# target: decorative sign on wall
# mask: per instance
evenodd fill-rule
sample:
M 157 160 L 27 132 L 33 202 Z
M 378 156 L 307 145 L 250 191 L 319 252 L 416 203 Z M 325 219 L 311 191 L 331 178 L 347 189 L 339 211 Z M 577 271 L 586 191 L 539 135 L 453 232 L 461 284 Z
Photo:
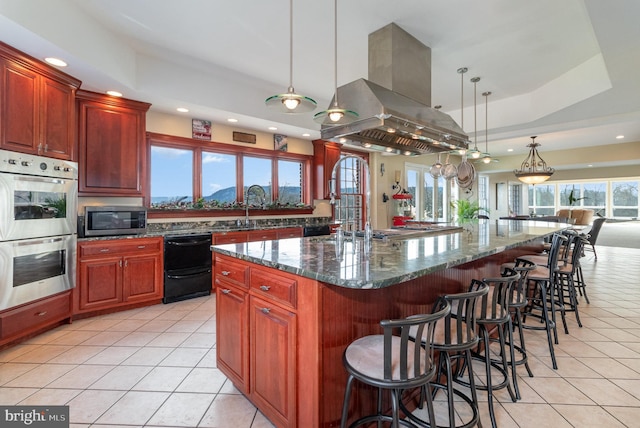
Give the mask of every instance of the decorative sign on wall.
M 256 136 L 255 134 L 251 134 L 240 132 L 234 131 L 233 134 L 233 141 L 246 143 L 255 144 L 256 144 Z
M 212 126 L 211 121 L 204 120 L 198 119 L 192 119 L 192 139 L 211 141 L 211 132 Z
M 287 136 L 279 134 L 274 134 L 274 150 L 279 151 L 283 151 L 287 152 L 288 146 Z

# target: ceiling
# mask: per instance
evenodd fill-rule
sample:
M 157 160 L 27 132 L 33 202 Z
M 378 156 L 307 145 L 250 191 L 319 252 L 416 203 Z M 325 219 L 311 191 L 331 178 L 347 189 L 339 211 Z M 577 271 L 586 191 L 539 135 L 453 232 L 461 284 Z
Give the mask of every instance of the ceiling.
M 368 35 L 393 21 L 432 49 L 432 105 L 439 105 L 458 122 L 481 149 L 485 149 L 485 121 L 488 125 L 488 149 L 494 156 L 525 153 L 532 134 L 546 151 L 640 141 L 640 79 L 636 78 L 640 63 L 640 2 L 633 0 L 606 2 L 599 0 L 445 0 L 342 0 L 338 2 L 337 86 L 367 76 Z M 177 114 L 176 107 L 188 107 L 187 116 L 222 123 L 229 118 L 238 119 L 237 127 L 312 139 L 320 138 L 319 127 L 312 119 L 312 113 L 292 115 L 267 110 L 263 100 L 272 95 L 285 92 L 289 84 L 289 1 L 232 0 L 0 0 L 0 40 L 36 57 L 59 56 L 70 64 L 64 71 L 82 80 L 84 89 L 102 92 L 114 88 L 129 98 L 152 103 L 152 110 Z M 293 85 L 297 92 L 317 100 L 319 112 L 329 107 L 334 91 L 334 10 L 332 1 L 293 0 Z M 492 91 L 485 115 L 484 91 Z M 462 76 L 455 70 L 466 66 L 469 71 Z M 475 93 L 471 77 L 480 77 Z

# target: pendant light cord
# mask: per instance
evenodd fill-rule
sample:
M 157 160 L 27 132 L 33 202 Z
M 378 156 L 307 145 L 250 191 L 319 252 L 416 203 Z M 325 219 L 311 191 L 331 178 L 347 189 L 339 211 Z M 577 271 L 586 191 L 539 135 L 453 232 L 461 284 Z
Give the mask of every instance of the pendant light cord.
M 293 90 L 293 0 L 290 0 L 290 56 L 290 82 L 289 86 L 290 90 Z
M 337 77 L 337 56 L 338 58 L 337 51 L 338 47 L 337 36 L 337 29 L 338 25 L 337 18 L 338 14 L 337 13 L 337 0 L 334 0 L 334 84 L 335 88 L 334 103 L 334 107 L 338 109 L 338 94 L 337 90 L 338 86 Z
M 492 92 L 488 91 L 489 92 L 485 92 L 481 95 L 485 96 L 485 150 L 488 155 L 488 149 L 488 96 L 492 94 Z
M 480 81 L 480 77 L 475 77 L 470 80 L 474 83 L 474 149 L 477 153 L 477 113 L 476 115 L 477 107 L 477 93 L 476 86 L 478 81 Z

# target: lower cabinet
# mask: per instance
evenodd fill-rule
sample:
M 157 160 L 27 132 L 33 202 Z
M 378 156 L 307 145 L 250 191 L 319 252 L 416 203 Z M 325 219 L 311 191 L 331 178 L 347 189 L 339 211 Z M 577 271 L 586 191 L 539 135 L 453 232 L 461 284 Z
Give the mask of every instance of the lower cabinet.
M 66 319 L 71 319 L 71 291 L 66 291 L 61 293 L 38 300 L 21 306 L 0 312 L 0 346 L 20 339 L 42 330 L 49 328 Z
M 271 420 L 277 426 L 295 426 L 296 396 L 295 380 L 296 366 L 296 315 L 275 305 L 270 301 L 251 296 L 250 301 L 250 331 L 249 335 L 250 347 L 250 396 L 253 401 Z
M 162 296 L 163 269 L 162 256 L 163 239 L 159 237 L 89 241 L 78 243 L 78 259 L 77 286 L 74 291 L 74 313 L 82 313 L 128 306 L 145 302 L 158 303 Z
M 215 261 L 217 349 L 217 367 L 231 379 L 235 386 L 253 402 L 277 427 L 297 427 L 296 405 L 297 395 L 296 377 L 297 363 L 297 343 L 296 280 L 288 277 L 284 278 L 271 272 L 267 272 L 232 258 L 216 254 Z

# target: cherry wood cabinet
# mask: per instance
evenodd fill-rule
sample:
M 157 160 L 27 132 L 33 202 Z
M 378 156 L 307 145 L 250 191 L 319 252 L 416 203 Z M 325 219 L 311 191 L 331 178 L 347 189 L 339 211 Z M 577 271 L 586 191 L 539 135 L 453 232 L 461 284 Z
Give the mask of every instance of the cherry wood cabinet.
M 272 269 L 260 267 L 216 253 L 215 257 L 216 309 L 217 345 L 217 367 L 231 379 L 235 386 L 257 406 L 277 427 L 311 426 L 305 423 L 312 415 L 306 414 L 298 418 L 298 399 L 299 380 L 306 381 L 298 376 L 298 361 L 305 358 L 300 356 L 298 340 L 298 317 L 297 313 L 299 280 L 294 276 Z M 304 400 L 314 400 L 312 396 Z
M 330 191 L 329 184 L 333 167 L 340 158 L 342 145 L 337 143 L 320 140 L 315 140 L 312 142 L 314 147 L 313 168 L 314 183 L 315 185 L 313 195 L 314 199 L 329 199 L 329 195 Z
M 66 74 L 0 42 L 0 147 L 9 150 L 67 160 L 76 160 L 75 139 L 75 94 L 81 82 Z
M 162 297 L 163 284 L 162 273 L 163 266 L 162 259 L 163 239 L 159 238 L 141 238 L 89 241 L 78 243 L 77 286 L 74 292 L 74 313 L 83 313 L 129 306 L 144 303 L 154 304 L 159 302 Z
M 70 320 L 71 316 L 71 291 L 67 291 L 32 302 L 7 310 L 0 312 L 0 347 L 4 345 L 52 327 L 60 323 L 65 320 Z
M 79 160 L 79 196 L 144 196 L 144 188 L 146 184 L 147 156 L 145 140 L 146 113 L 151 104 L 113 97 L 81 90 L 77 92 Z
M 287 228 L 263 229 L 259 229 L 247 231 L 239 231 L 217 232 L 212 234 L 212 239 L 213 245 L 217 245 L 235 243 L 252 242 L 257 241 L 283 239 L 291 237 L 302 237 L 302 227 L 289 227 Z

